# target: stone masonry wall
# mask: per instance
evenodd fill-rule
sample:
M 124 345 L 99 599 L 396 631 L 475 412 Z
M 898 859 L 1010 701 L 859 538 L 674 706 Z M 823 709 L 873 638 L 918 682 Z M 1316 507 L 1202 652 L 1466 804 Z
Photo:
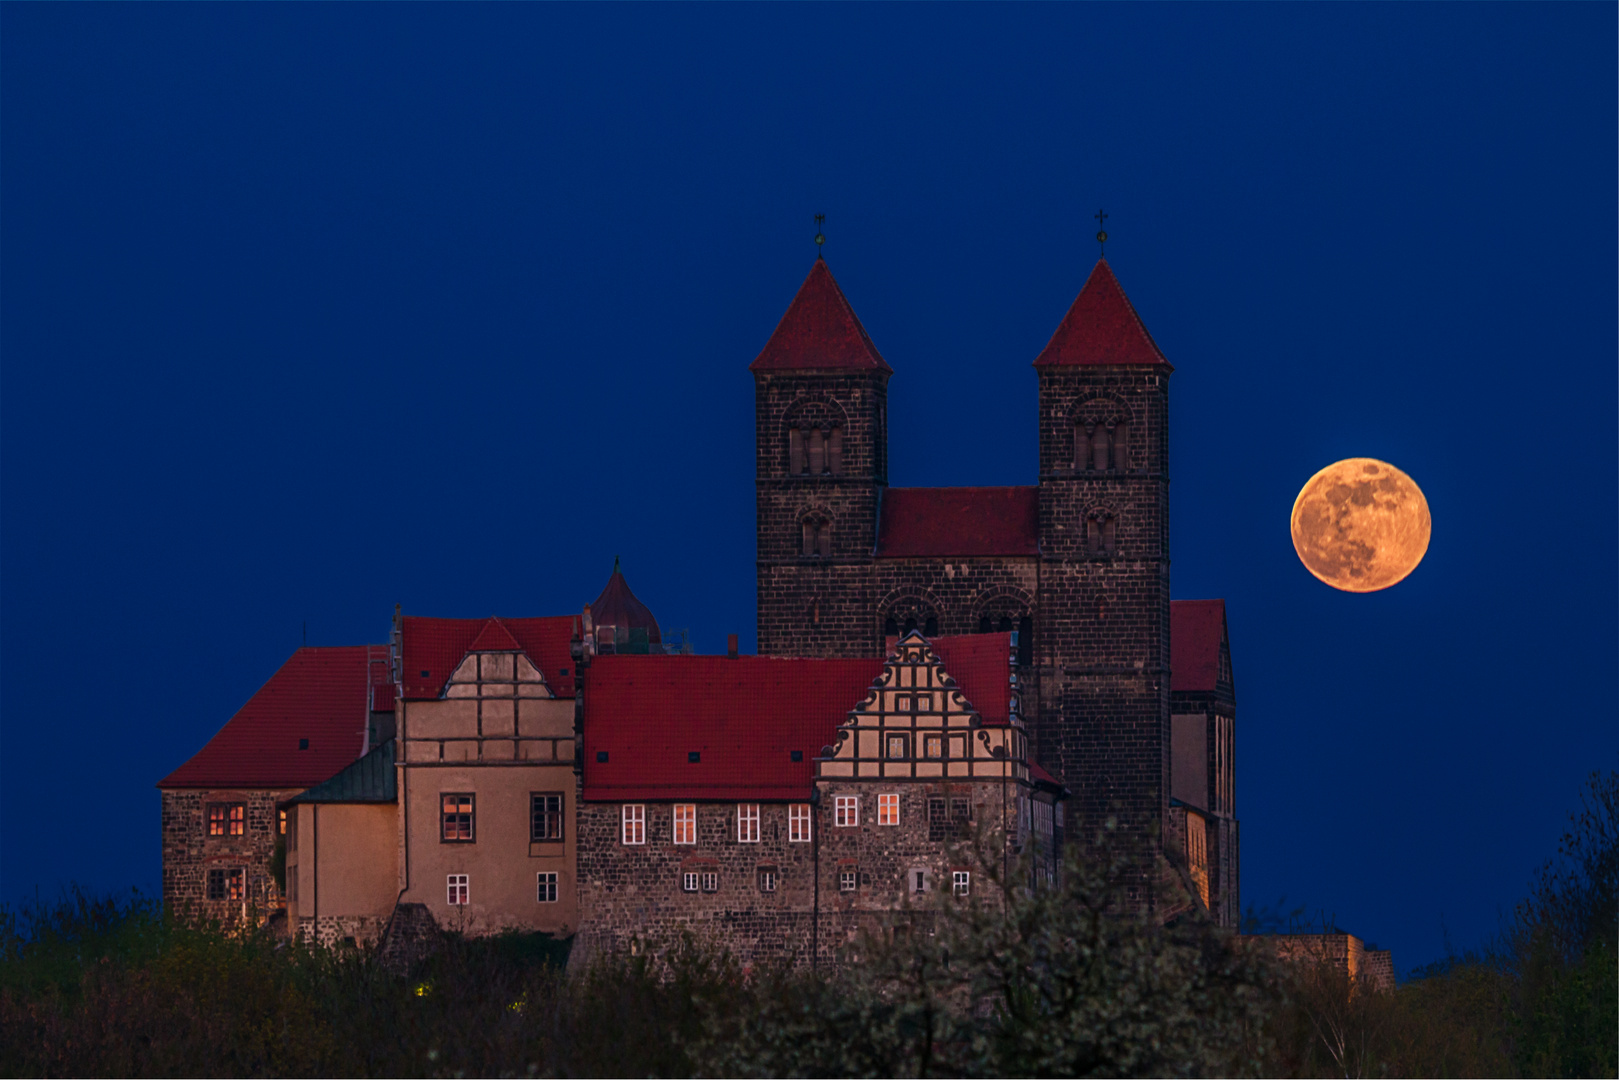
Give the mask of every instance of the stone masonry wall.
M 972 895 L 985 899 L 994 894 L 972 853 L 973 842 L 930 836 L 927 795 L 942 792 L 971 800 L 974 831 L 984 830 L 993 860 L 999 853 L 1002 794 L 999 784 L 887 784 L 879 782 L 822 782 L 820 803 L 811 811 L 819 843 L 788 841 L 787 803 L 762 804 L 760 842 L 738 842 L 735 803 L 697 803 L 698 844 L 673 844 L 673 803 L 646 803 L 646 844 L 621 844 L 621 803 L 583 803 L 579 814 L 579 874 L 582 920 L 577 947 L 583 956 L 657 948 L 685 933 L 725 947 L 745 963 L 807 963 L 817 936 L 821 960 L 834 963 L 840 950 L 856 942 L 861 930 L 878 934 L 926 932 L 933 924 L 935 905 L 949 901 L 952 871 L 970 871 Z M 835 796 L 852 794 L 861 798 L 859 826 L 840 828 L 833 824 Z M 877 825 L 877 793 L 900 793 L 901 820 L 898 826 Z M 718 874 L 717 891 L 684 892 L 681 881 L 686 872 Z M 927 891 L 913 893 L 909 877 L 919 868 L 928 872 Z M 772 867 L 778 875 L 773 893 L 760 889 L 760 871 Z M 844 873 L 856 874 L 854 891 L 839 888 Z M 817 862 L 819 866 L 819 935 L 815 933 Z M 1007 812 L 1016 814 L 1016 789 L 1007 792 Z
M 296 795 L 300 789 L 278 790 L 221 790 L 177 789 L 161 791 L 161 817 L 163 902 L 167 909 L 232 923 L 242 917 L 243 901 L 209 901 L 205 893 L 209 869 L 244 869 L 246 906 L 263 916 L 286 903 L 268 868 L 278 834 L 277 803 Z M 244 836 L 207 836 L 207 805 L 215 803 L 242 803 L 246 807 Z

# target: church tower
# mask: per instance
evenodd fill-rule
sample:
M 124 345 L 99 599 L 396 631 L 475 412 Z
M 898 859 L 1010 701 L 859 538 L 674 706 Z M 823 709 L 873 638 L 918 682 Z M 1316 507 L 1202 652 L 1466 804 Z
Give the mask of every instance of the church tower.
M 769 341 L 750 367 L 756 383 L 758 647 L 760 655 L 823 657 L 881 655 L 868 597 L 881 495 L 887 484 L 886 389 L 892 370 L 881 357 L 824 262 L 819 257 Z
M 1152 340 L 1104 258 L 1098 262 L 1047 346 L 1034 362 L 1039 384 L 1039 523 L 1041 579 L 1035 638 L 1040 668 L 1039 759 L 1070 787 L 1075 825 L 1115 814 L 1121 826 L 1142 838 L 1167 819 L 1170 769 L 1170 573 L 1168 543 L 1168 378 L 1173 369 Z

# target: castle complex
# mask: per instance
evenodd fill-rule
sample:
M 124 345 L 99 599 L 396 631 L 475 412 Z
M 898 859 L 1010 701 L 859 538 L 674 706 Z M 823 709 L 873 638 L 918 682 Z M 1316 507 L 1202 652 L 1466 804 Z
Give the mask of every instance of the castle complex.
M 756 389 L 758 656 L 697 656 L 669 641 L 616 566 L 602 594 L 576 617 L 449 619 L 396 615 L 387 645 L 300 649 L 198 754 L 161 782 L 165 903 L 228 919 L 283 910 L 297 932 L 329 943 L 453 929 L 478 934 L 512 927 L 575 936 L 577 951 L 628 949 L 681 930 L 706 935 L 748 959 L 827 956 L 862 930 L 896 937 L 925 930 L 937 904 L 1052 883 L 1065 845 L 1108 818 L 1141 858 L 1140 900 L 1167 918 L 1194 905 L 1232 926 L 1240 913 L 1233 684 L 1223 602 L 1170 600 L 1168 387 L 1171 370 L 1104 260 L 1098 262 L 1035 365 L 1040 454 L 1033 485 L 999 488 L 890 488 L 887 446 L 888 366 L 819 258 L 751 369 Z

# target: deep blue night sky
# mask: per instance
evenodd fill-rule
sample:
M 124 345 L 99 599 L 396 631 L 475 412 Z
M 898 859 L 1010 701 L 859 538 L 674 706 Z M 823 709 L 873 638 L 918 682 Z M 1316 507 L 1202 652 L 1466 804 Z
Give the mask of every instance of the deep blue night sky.
M 1553 847 L 1585 772 L 1616 763 L 1617 568 L 1615 6 L 646 6 L 6 5 L 0 11 L 0 720 L 0 901 L 64 885 L 158 887 L 158 780 L 194 752 L 300 643 L 382 642 L 392 612 L 461 616 L 573 613 L 603 585 L 615 555 L 660 620 L 711 653 L 754 629 L 752 361 L 811 265 L 814 212 L 827 213 L 827 262 L 891 365 L 892 483 L 906 486 L 1034 482 L 1036 357 L 1096 259 L 1094 212 L 1108 208 L 1109 261 L 1176 371 L 1171 385 L 1174 595 L 1228 598 L 1237 684 L 1244 900 L 1320 909 L 1410 967 L 1485 938 Z M 1393 461 L 1422 485 L 1433 509 L 1434 541 L 1420 570 L 1384 594 L 1334 593 L 1300 567 L 1287 533 L 1292 497 L 1315 470 L 1348 455 Z

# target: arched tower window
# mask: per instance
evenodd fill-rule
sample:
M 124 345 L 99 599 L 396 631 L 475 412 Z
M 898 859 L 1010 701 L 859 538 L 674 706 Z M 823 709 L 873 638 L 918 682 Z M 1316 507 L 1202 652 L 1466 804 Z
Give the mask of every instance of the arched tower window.
M 1086 538 L 1088 555 L 1099 557 L 1113 556 L 1116 549 L 1116 516 L 1112 510 L 1105 507 L 1097 507 L 1088 512 L 1086 519 Z
M 801 554 L 805 557 L 814 557 L 827 558 L 831 557 L 832 527 L 829 521 L 817 514 L 806 518 L 801 522 L 802 538 L 802 547 Z
M 844 473 L 844 441 L 846 418 L 841 406 L 835 400 L 812 398 L 802 399 L 790 409 L 785 420 L 788 445 L 788 473 L 793 477 L 840 475 Z
M 1123 404 L 1110 398 L 1101 397 L 1082 402 L 1074 411 L 1074 470 L 1080 472 L 1128 471 L 1132 466 L 1130 414 Z

